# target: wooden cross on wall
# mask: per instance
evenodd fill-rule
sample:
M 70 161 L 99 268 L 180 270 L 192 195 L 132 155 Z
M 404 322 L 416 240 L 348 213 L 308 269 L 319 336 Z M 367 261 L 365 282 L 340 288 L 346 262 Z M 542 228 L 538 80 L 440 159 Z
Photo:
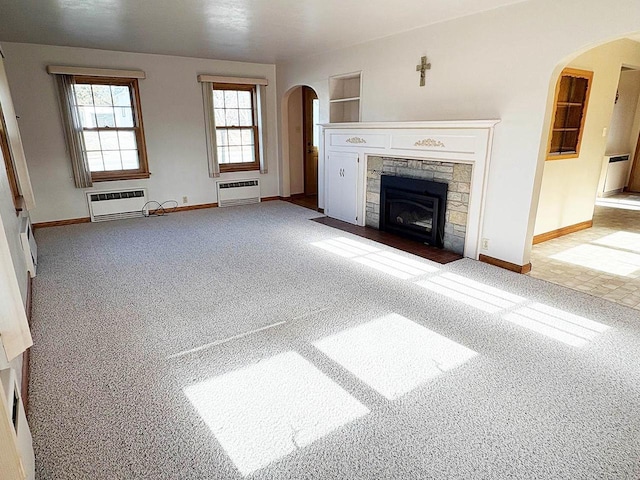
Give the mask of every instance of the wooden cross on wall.
M 420 86 L 425 86 L 425 80 L 426 70 L 428 70 L 431 68 L 431 64 L 427 62 L 427 57 L 422 55 L 421 59 L 421 63 L 416 66 L 416 71 L 420 72 Z

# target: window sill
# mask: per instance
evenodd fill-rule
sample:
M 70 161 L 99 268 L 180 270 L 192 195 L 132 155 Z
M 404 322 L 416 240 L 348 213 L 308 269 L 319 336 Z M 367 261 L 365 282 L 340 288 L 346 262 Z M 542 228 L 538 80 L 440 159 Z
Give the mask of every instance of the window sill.
M 130 173 L 116 172 L 110 173 L 92 174 L 92 182 L 116 181 L 121 180 L 147 179 L 151 176 L 149 172 L 136 172 Z
M 253 164 L 241 165 L 243 164 L 235 164 L 231 165 L 220 165 L 220 172 L 223 173 L 237 172 L 250 171 L 259 171 L 260 169 L 259 165 Z
M 577 158 L 579 157 L 579 153 L 573 152 L 574 153 L 563 154 L 553 155 L 549 155 L 546 157 L 546 161 L 564 160 Z

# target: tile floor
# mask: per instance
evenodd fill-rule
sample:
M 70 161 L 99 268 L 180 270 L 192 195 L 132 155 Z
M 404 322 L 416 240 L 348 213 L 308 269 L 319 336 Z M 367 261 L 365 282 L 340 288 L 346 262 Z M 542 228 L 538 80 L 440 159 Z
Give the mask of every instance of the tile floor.
M 531 260 L 533 268 L 529 275 L 591 294 L 640 310 L 640 194 L 625 194 L 599 199 L 595 207 L 594 224 L 592 228 L 551 240 L 534 246 Z

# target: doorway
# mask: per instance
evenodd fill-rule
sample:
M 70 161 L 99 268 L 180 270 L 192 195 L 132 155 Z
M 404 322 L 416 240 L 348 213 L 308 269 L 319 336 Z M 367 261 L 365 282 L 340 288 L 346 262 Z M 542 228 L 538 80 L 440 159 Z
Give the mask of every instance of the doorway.
M 640 46 L 629 49 L 623 39 L 598 46 L 581 54 L 562 70 L 556 83 L 556 97 L 548 114 L 551 121 L 550 138 L 559 130 L 578 130 L 576 147 L 562 158 L 553 158 L 553 143 L 543 136 L 542 143 L 547 149 L 531 254 L 532 269 L 529 275 L 640 310 L 640 195 L 635 194 L 634 176 L 638 170 L 637 152 L 640 125 Z M 557 128 L 557 120 L 567 123 L 572 118 L 565 110 L 578 109 L 578 100 L 560 101 L 564 77 L 577 76 L 578 69 L 588 72 L 601 81 L 586 88 L 586 102 L 581 117 L 577 115 L 575 128 Z
M 289 154 L 290 202 L 315 210 L 318 210 L 318 165 L 319 139 L 319 101 L 316 92 L 308 86 L 299 86 L 291 91 L 288 98 L 288 132 Z
M 625 190 L 636 194 L 640 194 L 640 131 L 636 140 L 636 150 L 631 152 L 632 156 L 631 160 L 632 162 Z M 638 92 L 638 101 L 636 107 L 635 118 L 635 122 L 640 122 L 640 69 L 630 69 L 632 73 L 628 73 L 627 76 L 634 76 L 634 82 Z M 632 134 L 635 134 L 635 130 Z
M 640 193 L 640 167 L 638 160 L 638 122 L 640 122 L 640 68 L 623 65 L 620 70 L 613 110 L 610 121 L 605 153 L 605 159 L 603 163 L 597 197 L 609 197 L 623 192 L 623 191 Z

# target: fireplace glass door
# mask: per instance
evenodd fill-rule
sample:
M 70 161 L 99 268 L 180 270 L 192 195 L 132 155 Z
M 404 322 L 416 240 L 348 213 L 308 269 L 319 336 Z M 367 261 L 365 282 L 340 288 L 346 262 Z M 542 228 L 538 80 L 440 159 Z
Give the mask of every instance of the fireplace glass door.
M 434 220 L 434 214 L 437 212 L 439 199 L 435 197 L 426 196 L 393 189 L 387 189 L 386 194 L 385 217 L 385 224 L 387 230 L 395 231 L 406 236 L 412 236 L 422 241 L 433 236 Z

